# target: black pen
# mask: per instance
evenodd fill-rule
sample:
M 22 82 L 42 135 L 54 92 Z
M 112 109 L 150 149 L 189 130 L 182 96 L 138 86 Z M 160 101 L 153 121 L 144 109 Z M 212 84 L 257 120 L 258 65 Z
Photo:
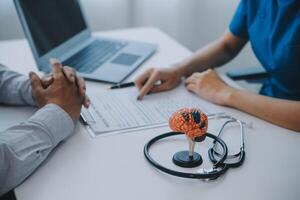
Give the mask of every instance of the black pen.
M 112 89 L 117 89 L 122 88 L 131 87 L 135 86 L 135 83 L 133 82 L 129 82 L 127 83 L 117 84 L 109 88 Z

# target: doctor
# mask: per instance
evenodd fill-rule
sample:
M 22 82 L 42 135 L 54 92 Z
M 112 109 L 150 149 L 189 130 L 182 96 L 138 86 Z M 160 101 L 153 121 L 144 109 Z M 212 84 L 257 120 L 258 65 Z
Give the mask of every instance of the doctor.
M 140 91 L 139 100 L 143 99 L 146 94 L 155 92 L 159 92 L 169 90 L 177 86 L 180 82 L 182 77 L 186 77 L 185 82 L 186 88 L 190 91 L 209 101 L 224 106 L 229 106 L 244 111 L 275 124 L 293 130 L 300 131 L 300 11 L 300 1 L 296 0 L 241 0 L 236 12 L 229 26 L 229 30 L 224 33 L 220 38 L 209 45 L 201 49 L 189 58 L 169 68 L 157 69 L 153 68 L 144 72 L 135 82 Z M 221 80 L 218 75 L 213 69 L 222 65 L 233 59 L 241 50 L 249 41 L 257 58 L 263 66 L 271 75 L 270 79 L 264 84 L 259 94 L 254 94 L 250 92 L 233 88 Z M 157 85 L 158 80 L 161 84 Z

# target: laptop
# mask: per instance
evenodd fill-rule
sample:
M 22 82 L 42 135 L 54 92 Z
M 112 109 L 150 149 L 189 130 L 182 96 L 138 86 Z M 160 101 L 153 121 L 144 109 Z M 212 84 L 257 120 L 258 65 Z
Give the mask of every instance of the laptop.
M 98 37 L 96 38 L 91 36 L 91 31 L 84 16 L 79 0 L 13 0 L 25 34 L 29 42 L 33 54 L 39 70 L 47 73 L 51 71 L 51 66 L 49 63 L 49 58 L 56 58 L 60 60 L 63 65 L 73 67 L 79 75 L 89 80 L 94 80 L 112 83 L 120 83 L 156 51 L 157 47 L 155 44 Z

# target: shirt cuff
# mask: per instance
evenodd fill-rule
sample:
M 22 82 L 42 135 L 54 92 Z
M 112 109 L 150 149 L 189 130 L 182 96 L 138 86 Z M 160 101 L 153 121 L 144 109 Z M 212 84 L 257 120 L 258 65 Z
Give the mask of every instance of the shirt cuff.
M 75 126 L 73 121 L 69 115 L 62 108 L 55 104 L 48 104 L 42 108 L 35 113 L 28 121 L 29 122 L 38 124 L 46 129 L 46 131 L 52 142 L 55 147 L 59 142 L 60 142 L 69 136 L 73 131 Z

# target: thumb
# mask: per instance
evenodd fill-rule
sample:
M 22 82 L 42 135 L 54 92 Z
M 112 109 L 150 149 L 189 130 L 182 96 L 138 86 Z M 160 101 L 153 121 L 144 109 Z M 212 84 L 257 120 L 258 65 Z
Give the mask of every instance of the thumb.
M 33 90 L 42 90 L 43 88 L 42 86 L 40 77 L 35 73 L 34 72 L 30 72 L 29 74 L 30 82 L 31 80 L 31 85 Z

